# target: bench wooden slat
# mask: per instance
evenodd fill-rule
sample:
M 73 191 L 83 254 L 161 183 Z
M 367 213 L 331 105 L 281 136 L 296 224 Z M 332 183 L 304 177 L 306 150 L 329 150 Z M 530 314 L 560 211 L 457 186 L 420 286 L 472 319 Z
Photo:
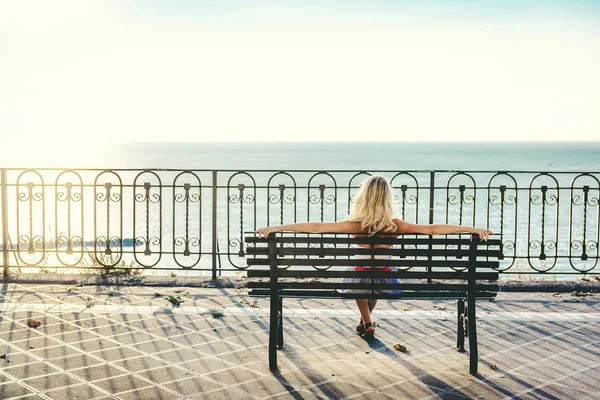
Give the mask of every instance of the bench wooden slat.
M 367 293 L 340 293 L 336 291 L 328 290 L 300 290 L 286 289 L 278 292 L 278 295 L 282 297 L 298 297 L 321 298 L 342 298 L 347 299 L 366 298 L 389 299 L 406 299 L 413 298 L 417 299 L 462 298 L 466 296 L 466 292 L 435 291 L 431 292 L 425 291 L 419 291 L 411 292 L 405 291 L 400 294 L 378 293 L 373 294 Z M 248 293 L 252 296 L 269 296 L 270 291 L 263 289 L 254 289 Z M 475 292 L 476 298 L 496 298 L 496 292 Z
M 282 269 L 278 271 L 278 276 L 282 278 L 363 278 L 367 274 L 376 278 L 419 279 L 429 279 L 466 280 L 468 276 L 467 272 L 458 272 L 452 271 L 438 272 L 416 271 L 401 271 L 391 272 L 369 271 L 362 272 L 352 271 L 309 270 L 307 271 Z M 248 269 L 247 274 L 248 278 L 270 278 L 270 270 L 266 269 Z M 476 280 L 498 280 L 499 274 L 496 272 L 478 272 L 476 275 Z
M 391 238 L 387 238 L 376 236 L 362 238 L 346 237 L 326 237 L 328 236 L 320 237 L 311 236 L 309 237 L 277 236 L 275 240 L 278 243 L 313 244 L 359 244 L 368 245 L 372 244 L 395 245 L 420 245 L 424 246 L 435 245 L 440 245 L 469 246 L 470 242 L 470 237 L 462 239 L 460 238 L 451 238 L 447 239 L 441 238 L 416 237 L 412 238 L 403 237 Z M 478 247 L 501 246 L 503 242 L 499 239 L 490 239 L 487 241 L 478 242 Z M 269 239 L 249 236 L 245 238 L 245 243 L 256 243 L 267 244 Z
M 468 258 L 470 254 L 469 249 L 429 249 L 425 248 L 417 249 L 410 248 L 400 249 L 394 249 L 342 248 L 289 248 L 283 247 L 277 249 L 278 257 L 293 255 L 334 256 L 354 256 L 358 255 L 367 256 L 395 256 L 404 257 L 419 256 Z M 478 249 L 477 256 L 482 257 L 497 257 L 501 254 L 499 250 Z
M 401 259 L 379 260 L 360 260 L 352 258 L 348 259 L 322 259 L 318 258 L 304 259 L 299 259 L 288 258 L 284 259 L 278 259 L 279 266 L 379 266 L 383 267 L 387 266 L 408 267 L 430 267 L 467 268 L 468 264 L 468 260 L 411 260 Z M 249 266 L 261 265 L 266 266 L 270 264 L 269 259 L 263 258 L 248 258 L 246 261 Z M 477 268 L 499 268 L 499 262 L 497 261 L 478 261 Z
M 279 282 L 278 287 L 282 289 L 347 289 L 370 290 L 391 290 L 395 289 L 406 290 L 418 290 L 431 291 L 435 290 L 456 291 L 466 291 L 468 288 L 468 284 L 426 283 L 415 283 L 385 284 L 377 283 L 373 284 L 367 283 L 352 283 L 330 282 Z M 476 284 L 476 291 L 498 291 L 499 286 L 496 284 Z M 247 287 L 252 289 L 265 288 L 269 288 L 269 282 L 249 282 Z

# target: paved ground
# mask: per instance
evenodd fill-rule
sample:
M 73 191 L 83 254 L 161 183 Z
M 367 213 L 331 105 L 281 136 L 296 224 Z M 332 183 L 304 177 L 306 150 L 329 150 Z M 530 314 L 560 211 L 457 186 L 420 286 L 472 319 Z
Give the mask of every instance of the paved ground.
M 264 399 L 364 398 L 373 399 L 435 398 L 448 399 L 482 398 L 567 399 L 600 399 L 600 295 L 576 297 L 571 295 L 501 293 L 496 302 L 478 302 L 479 377 L 468 375 L 468 352 L 458 353 L 455 349 L 456 304 L 451 301 L 382 302 L 375 315 L 379 325 L 376 340 L 368 344 L 352 331 L 358 315 L 353 302 L 336 300 L 284 301 L 286 347 L 279 352 L 280 373 L 272 374 L 267 365 L 268 300 L 248 298 L 245 289 L 169 288 L 10 284 L 0 287 L 0 398 L 39 399 Z M 170 295 L 180 296 L 184 303 L 174 308 L 165 298 Z M 28 318 L 42 323 L 38 328 L 27 327 Z M 392 347 L 398 342 L 409 350 L 403 354 Z

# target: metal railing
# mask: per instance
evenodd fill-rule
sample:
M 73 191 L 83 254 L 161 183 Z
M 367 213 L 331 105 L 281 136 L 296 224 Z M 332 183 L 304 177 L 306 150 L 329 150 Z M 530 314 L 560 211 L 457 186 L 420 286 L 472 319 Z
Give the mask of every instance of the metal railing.
M 276 171 L 258 170 L 236 171 L 229 170 L 35 169 L 10 169 L 1 169 L 0 201 L 2 234 L 2 263 L 5 278 L 12 270 L 23 272 L 47 271 L 52 269 L 85 272 L 93 269 L 110 270 L 178 271 L 178 274 L 218 276 L 243 272 L 247 268 L 243 246 L 244 233 L 266 225 L 308 221 L 342 221 L 349 211 L 360 182 L 368 175 L 378 173 L 388 178 L 393 187 L 398 216 L 408 222 L 423 223 L 447 223 L 487 227 L 502 234 L 503 254 L 500 271 L 507 274 L 555 274 L 560 275 L 598 273 L 600 173 L 497 171 L 314 171 L 302 170 Z

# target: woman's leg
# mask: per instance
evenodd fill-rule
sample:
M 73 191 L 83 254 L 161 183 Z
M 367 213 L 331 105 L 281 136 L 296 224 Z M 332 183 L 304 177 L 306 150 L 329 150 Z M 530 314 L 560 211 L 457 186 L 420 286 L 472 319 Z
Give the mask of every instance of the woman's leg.
M 369 300 L 365 299 L 356 299 L 357 306 L 358 306 L 362 321 L 365 324 L 372 321 L 371 320 L 370 313 Z
M 371 314 L 373 310 L 374 310 L 377 303 L 377 299 L 370 299 L 369 302 L 369 308 Z

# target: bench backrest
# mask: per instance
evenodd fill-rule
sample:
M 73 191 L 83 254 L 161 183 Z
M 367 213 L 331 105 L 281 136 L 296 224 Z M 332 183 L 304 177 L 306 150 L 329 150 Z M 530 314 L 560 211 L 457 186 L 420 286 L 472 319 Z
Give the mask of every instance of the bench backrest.
M 401 289 L 405 292 L 423 290 L 425 283 L 427 290 L 446 291 L 466 291 L 469 282 L 479 290 L 495 292 L 498 285 L 488 283 L 498 279 L 499 258 L 501 258 L 501 241 L 497 239 L 482 241 L 475 235 L 449 235 L 445 237 L 432 237 L 425 235 L 406 235 L 395 238 L 377 237 L 354 238 L 346 234 L 314 234 L 276 233 L 267 238 L 246 237 L 248 260 L 248 278 L 294 278 L 296 282 L 285 280 L 278 285 L 287 289 L 354 289 L 356 284 L 342 283 L 339 278 L 373 278 L 369 285 L 361 284 L 361 289 L 376 290 L 390 290 L 391 286 L 375 282 L 375 278 L 419 279 L 427 282 L 402 282 Z M 266 288 L 271 286 L 263 282 L 250 282 L 250 288 Z M 396 267 L 397 271 L 385 272 L 379 267 Z M 349 267 L 366 266 L 364 271 L 358 272 Z M 319 281 L 307 282 L 296 281 L 306 278 Z M 393 246 L 389 248 L 377 248 L 381 245 Z

